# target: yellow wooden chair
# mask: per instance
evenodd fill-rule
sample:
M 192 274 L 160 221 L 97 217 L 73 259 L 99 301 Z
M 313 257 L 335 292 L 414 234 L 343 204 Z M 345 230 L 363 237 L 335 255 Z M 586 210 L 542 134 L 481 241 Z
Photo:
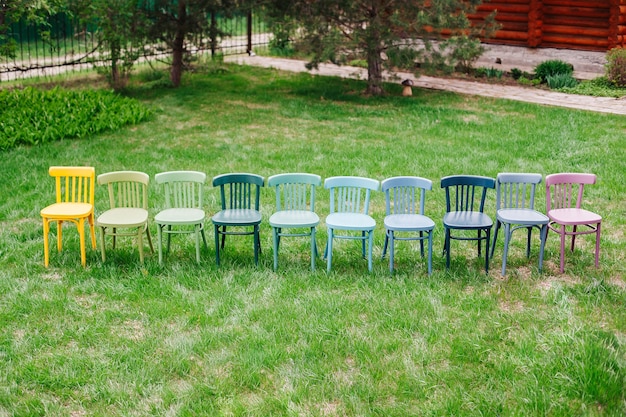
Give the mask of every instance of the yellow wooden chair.
M 49 168 L 49 174 L 55 178 L 56 192 L 56 203 L 48 206 L 40 211 L 43 221 L 44 243 L 44 264 L 47 268 L 49 264 L 49 243 L 48 238 L 51 222 L 57 222 L 57 248 L 60 253 L 62 249 L 62 223 L 68 221 L 77 225 L 80 240 L 81 264 L 86 266 L 86 257 L 84 225 L 86 219 L 89 224 L 92 247 L 96 248 L 94 221 L 94 201 L 95 167 L 68 167 L 54 166 Z
M 146 233 L 151 252 L 154 252 L 148 225 L 148 190 L 149 177 L 146 173 L 135 171 L 117 171 L 98 175 L 97 181 L 99 185 L 106 185 L 108 190 L 110 208 L 98 216 L 96 223 L 101 230 L 101 247 L 102 261 L 106 261 L 105 238 L 106 234 L 113 236 L 113 248 L 115 250 L 116 236 L 127 236 L 136 237 L 140 260 L 142 264 L 144 259 L 143 250 L 143 234 Z

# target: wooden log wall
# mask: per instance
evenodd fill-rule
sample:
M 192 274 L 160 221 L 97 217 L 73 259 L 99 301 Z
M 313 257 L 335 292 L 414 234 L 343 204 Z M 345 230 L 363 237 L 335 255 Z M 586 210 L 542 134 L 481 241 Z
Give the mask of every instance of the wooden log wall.
M 492 38 L 483 40 L 487 42 L 534 47 L 549 47 L 605 51 L 618 46 L 626 47 L 626 0 L 492 0 L 484 2 L 470 19 L 475 22 L 479 22 L 491 12 L 496 11 L 496 19 L 501 27 Z

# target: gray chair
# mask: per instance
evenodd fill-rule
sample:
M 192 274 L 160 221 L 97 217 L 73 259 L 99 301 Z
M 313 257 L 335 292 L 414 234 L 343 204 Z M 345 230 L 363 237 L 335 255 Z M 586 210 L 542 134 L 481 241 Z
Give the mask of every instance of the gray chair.
M 443 224 L 445 231 L 444 252 L 446 256 L 446 268 L 450 267 L 450 248 L 451 240 L 472 240 L 477 241 L 479 258 L 481 255 L 481 247 L 482 241 L 486 241 L 485 258 L 485 270 L 488 274 L 489 262 L 489 253 L 490 235 L 493 222 L 489 216 L 484 213 L 484 208 L 487 190 L 495 188 L 495 178 L 469 175 L 454 175 L 442 178 L 440 187 L 445 189 L 446 195 L 446 213 L 443 219 Z M 468 236 L 464 231 L 477 231 L 477 237 Z M 463 231 L 459 234 L 453 235 L 451 231 Z
M 493 243 L 491 249 L 491 257 L 493 257 L 500 227 L 504 226 L 504 246 L 501 275 L 505 276 L 510 240 L 513 232 L 518 229 L 527 229 L 527 240 L 526 257 L 530 256 L 531 237 L 533 228 L 538 228 L 540 232 L 539 271 L 541 271 L 549 220 L 547 216 L 535 210 L 534 205 L 536 186 L 541 183 L 542 175 L 533 173 L 499 173 L 496 179 L 496 222 Z
M 419 240 L 421 254 L 424 258 L 424 240 L 428 240 L 428 274 L 432 274 L 432 235 L 435 225 L 432 219 L 424 215 L 425 199 L 426 190 L 432 190 L 432 181 L 420 177 L 402 176 L 385 179 L 381 184 L 381 190 L 385 192 L 386 202 L 386 215 L 384 222 L 386 233 L 382 258 L 384 259 L 389 245 L 389 269 L 393 274 L 394 264 L 394 241 L 399 240 L 407 241 L 414 240 Z

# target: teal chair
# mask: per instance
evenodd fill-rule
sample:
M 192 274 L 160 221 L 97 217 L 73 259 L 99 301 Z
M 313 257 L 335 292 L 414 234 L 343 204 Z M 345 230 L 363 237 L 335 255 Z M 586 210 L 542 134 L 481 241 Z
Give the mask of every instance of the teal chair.
M 382 258 L 384 259 L 389 245 L 389 269 L 393 274 L 394 264 L 394 242 L 398 240 L 402 241 L 419 240 L 421 255 L 424 258 L 424 240 L 428 240 L 428 274 L 432 274 L 432 235 L 435 225 L 432 219 L 424 215 L 425 203 L 425 195 L 427 190 L 432 190 L 432 181 L 421 177 L 401 176 L 386 179 L 380 184 L 386 198 L 386 215 L 384 221 L 386 234 Z
M 477 241 L 478 247 L 478 256 L 481 257 L 481 244 L 485 240 L 485 270 L 488 274 L 490 236 L 493 223 L 492 219 L 484 213 L 484 209 L 487 191 L 495 188 L 495 178 L 469 175 L 454 175 L 441 178 L 441 188 L 445 188 L 446 198 L 446 213 L 443 218 L 443 224 L 445 231 L 444 252 L 446 256 L 446 268 L 450 267 L 450 252 L 451 240 L 462 240 Z M 477 236 L 469 236 L 468 231 L 475 231 Z
M 205 213 L 203 206 L 203 190 L 206 179 L 206 173 L 194 171 L 171 171 L 155 174 L 155 183 L 163 185 L 165 194 L 165 209 L 156 214 L 154 221 L 157 225 L 158 239 L 159 263 L 163 263 L 162 233 L 167 234 L 167 252 L 169 253 L 172 234 L 195 234 L 196 259 L 200 263 L 200 236 L 206 249 L 207 245 L 204 231 Z
M 220 253 L 224 248 L 226 235 L 253 235 L 254 256 L 255 264 L 258 265 L 258 259 L 261 248 L 259 228 L 262 218 L 259 208 L 260 204 L 260 190 L 264 185 L 264 177 L 255 174 L 243 173 L 231 173 L 219 175 L 213 178 L 213 187 L 220 187 L 221 210 L 212 217 L 215 231 L 216 261 L 220 265 Z M 242 229 L 248 229 L 252 227 L 252 231 Z
M 287 173 L 272 176 L 268 178 L 268 187 L 274 187 L 276 198 L 276 212 L 271 215 L 269 222 L 273 232 L 274 270 L 278 268 L 278 254 L 281 237 L 303 237 L 310 236 L 311 242 L 311 269 L 315 271 L 315 260 L 317 255 L 316 234 L 316 227 L 320 221 L 319 216 L 314 212 L 315 200 L 315 187 L 321 185 L 321 179 L 319 175 L 303 173 Z M 286 233 L 284 229 L 291 229 Z
M 530 256 L 531 237 L 533 228 L 538 228 L 540 232 L 539 271 L 542 270 L 543 257 L 548 228 L 549 219 L 546 215 L 534 210 L 534 205 L 536 186 L 542 182 L 542 175 L 533 173 L 499 173 L 496 178 L 496 222 L 493 243 L 491 247 L 491 257 L 493 257 L 500 227 L 504 227 L 504 246 L 501 275 L 504 276 L 506 271 L 506 265 L 510 241 L 513 232 L 518 229 L 527 229 L 527 238 L 526 257 Z
M 328 239 L 325 251 L 325 257 L 327 261 L 327 271 L 330 272 L 332 261 L 332 247 L 334 238 L 343 239 L 360 240 L 362 244 L 362 256 L 366 258 L 366 240 L 368 244 L 367 258 L 368 262 L 368 270 L 372 272 L 372 260 L 373 232 L 377 222 L 368 214 L 371 191 L 379 190 L 379 181 L 368 178 L 349 176 L 338 176 L 325 179 L 324 187 L 330 191 L 330 213 L 326 218 L 326 224 L 328 232 Z M 345 234 L 337 234 L 338 230 Z

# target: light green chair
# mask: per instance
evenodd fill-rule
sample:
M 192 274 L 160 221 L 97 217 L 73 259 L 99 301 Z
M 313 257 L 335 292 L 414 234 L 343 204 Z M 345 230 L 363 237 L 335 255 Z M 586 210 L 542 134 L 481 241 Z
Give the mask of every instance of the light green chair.
M 303 173 L 287 173 L 271 176 L 268 180 L 268 187 L 275 187 L 276 201 L 276 212 L 271 215 L 269 222 L 273 232 L 274 270 L 278 268 L 278 254 L 281 237 L 303 237 L 310 236 L 311 242 L 311 269 L 315 271 L 315 262 L 317 254 L 316 235 L 316 227 L 320 221 L 319 216 L 314 212 L 315 200 L 315 187 L 321 185 L 321 179 L 319 175 Z M 289 232 L 282 231 L 290 228 Z
M 165 209 L 161 211 L 155 216 L 154 221 L 157 225 L 158 239 L 159 263 L 163 263 L 162 233 L 167 234 L 167 252 L 169 253 L 172 234 L 195 234 L 196 260 L 200 263 L 200 235 L 207 249 L 207 245 L 204 232 L 205 212 L 203 208 L 203 190 L 206 179 L 206 173 L 194 171 L 171 171 L 156 174 L 155 179 L 156 183 L 164 185 L 165 197 Z
M 143 233 L 147 235 L 150 250 L 154 253 L 148 226 L 148 195 L 147 190 L 150 177 L 146 173 L 135 171 L 117 171 L 99 175 L 97 179 L 98 185 L 106 185 L 108 190 L 110 208 L 101 214 L 96 220 L 96 225 L 101 231 L 101 247 L 102 261 L 106 261 L 105 238 L 106 234 L 113 236 L 113 249 L 115 249 L 117 236 L 127 236 L 136 237 L 141 263 L 144 259 L 143 248 Z

